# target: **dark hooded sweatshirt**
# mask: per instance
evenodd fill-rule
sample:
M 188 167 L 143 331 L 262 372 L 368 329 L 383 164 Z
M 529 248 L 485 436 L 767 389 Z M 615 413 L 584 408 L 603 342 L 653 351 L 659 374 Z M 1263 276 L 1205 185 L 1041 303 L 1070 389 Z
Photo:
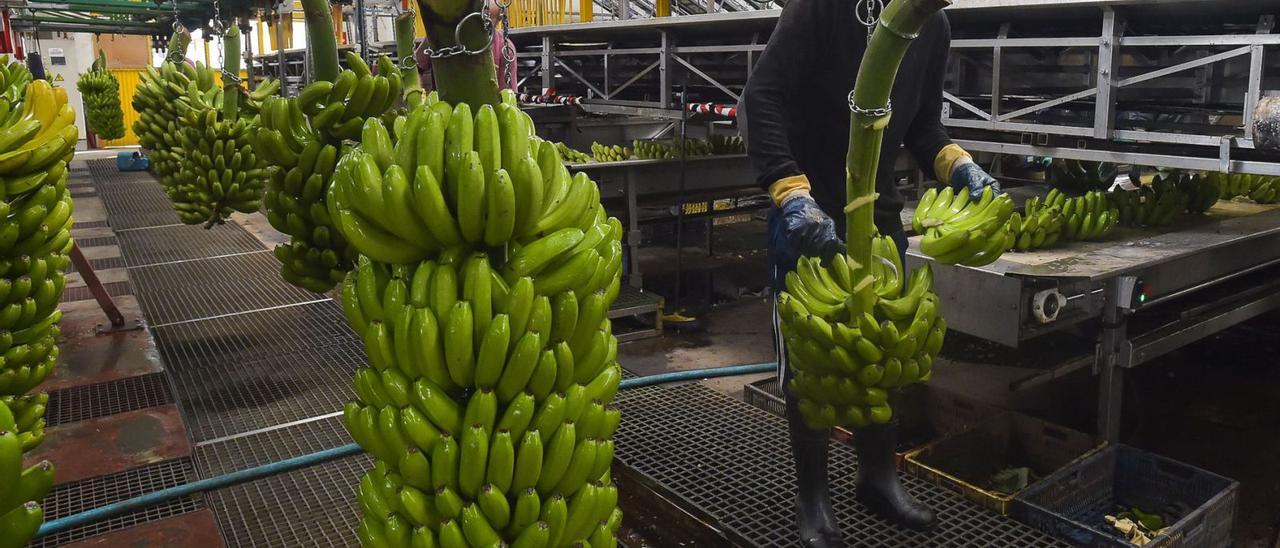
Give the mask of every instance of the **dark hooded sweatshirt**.
M 867 40 L 866 28 L 858 21 L 854 11 L 857 0 L 790 0 L 781 14 L 774 31 L 747 84 L 739 113 L 745 118 L 748 152 L 760 186 L 766 189 L 777 180 L 805 173 L 812 186 L 812 196 L 822 209 L 836 221 L 844 235 L 845 171 L 850 119 L 847 96 L 853 87 Z M 904 144 L 927 175 L 933 172 L 934 159 L 951 141 L 941 123 L 942 91 L 950 42 L 950 27 L 945 15 L 940 13 L 929 20 L 906 54 L 892 93 L 893 116 L 885 134 L 877 181 L 876 223 L 882 234 L 892 234 L 901 228 L 899 216 L 905 201 L 893 182 L 893 169 L 899 149 Z

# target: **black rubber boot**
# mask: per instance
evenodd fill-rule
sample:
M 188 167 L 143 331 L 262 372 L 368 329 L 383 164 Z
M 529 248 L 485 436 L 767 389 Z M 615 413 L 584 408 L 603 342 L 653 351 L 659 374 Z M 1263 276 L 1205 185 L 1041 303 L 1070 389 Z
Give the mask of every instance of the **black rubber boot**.
M 898 423 L 894 421 L 884 425 L 874 425 L 858 429 L 854 435 L 854 444 L 858 459 L 856 486 L 857 499 L 878 515 L 905 528 L 920 531 L 929 530 L 937 522 L 935 513 L 908 494 L 902 485 L 896 468 L 895 457 Z
M 786 413 L 794 462 L 796 467 L 797 485 L 796 514 L 801 546 L 812 548 L 844 548 L 843 542 L 828 491 L 827 464 L 829 435 L 827 431 L 812 430 L 804 423 L 795 399 L 787 398 Z

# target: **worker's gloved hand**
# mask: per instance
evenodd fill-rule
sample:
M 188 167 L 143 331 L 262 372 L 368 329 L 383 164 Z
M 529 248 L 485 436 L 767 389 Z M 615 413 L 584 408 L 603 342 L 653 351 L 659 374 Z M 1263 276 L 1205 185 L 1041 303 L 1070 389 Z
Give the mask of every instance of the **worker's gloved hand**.
M 951 175 L 950 186 L 957 192 L 967 189 L 972 200 L 980 199 L 985 188 L 991 187 L 996 195 L 1001 194 L 1000 183 L 978 165 L 970 160 L 966 160 L 957 164 L 952 171 Z
M 825 264 L 837 254 L 846 252 L 846 246 L 838 237 L 834 221 L 824 212 L 819 207 L 807 192 L 791 194 L 781 205 L 783 226 L 787 240 L 793 249 L 804 256 L 819 257 Z

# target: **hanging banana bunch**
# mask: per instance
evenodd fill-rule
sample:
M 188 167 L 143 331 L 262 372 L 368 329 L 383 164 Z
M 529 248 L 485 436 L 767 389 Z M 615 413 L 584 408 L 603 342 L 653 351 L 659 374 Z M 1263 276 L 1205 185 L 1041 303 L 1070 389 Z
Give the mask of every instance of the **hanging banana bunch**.
M 827 266 L 810 257 L 800 258 L 796 270 L 786 274 L 786 290 L 778 297 L 779 315 L 793 377 L 788 389 L 800 399 L 799 408 L 806 422 L 815 429 L 835 426 L 858 427 L 889 422 L 892 416 L 887 390 L 930 379 L 934 358 L 941 349 L 947 329 L 945 320 L 939 316 L 939 299 L 932 291 L 932 270 L 927 264 L 907 276 L 891 238 L 877 236 L 873 219 L 874 189 L 882 132 L 888 116 L 874 111 L 886 104 L 902 54 L 927 18 L 947 3 L 939 0 L 899 0 L 886 6 L 879 25 L 868 46 L 852 98 L 859 109 L 853 113 L 848 161 L 847 254 L 836 255 Z M 1005 196 L 994 198 L 988 192 L 979 203 L 960 202 L 952 216 L 968 212 L 949 229 L 966 235 L 964 246 L 970 245 L 970 232 L 983 240 L 962 259 L 989 258 L 1008 249 L 1006 221 L 1013 211 Z M 927 217 L 919 222 L 932 234 L 944 230 Z M 949 190 L 944 192 L 948 207 L 953 203 Z M 999 245 L 987 249 L 987 242 L 999 240 Z M 933 199 L 941 205 L 944 196 L 934 194 Z
M 24 65 L 4 57 L 0 59 L 0 161 L 0 181 L 4 197 L 0 202 L 0 339 L 0 469 L 0 539 L 7 545 L 25 545 L 41 524 L 44 514 L 39 504 L 53 485 L 53 467 L 47 460 L 23 469 L 23 453 L 35 447 L 44 439 L 47 393 L 27 394 L 44 381 L 58 360 L 61 311 L 57 310 L 70 260 L 67 254 L 71 248 L 72 200 L 67 188 L 69 163 L 80 135 L 64 88 L 53 88 L 46 80 L 33 80 Z
M 917 233 L 923 234 L 919 250 L 941 264 L 956 264 L 977 267 L 992 263 L 1016 244 L 1017 236 L 1008 223 L 1014 211 L 1013 199 L 1007 195 L 995 196 L 990 187 L 985 189 L 980 200 L 971 202 L 968 191 L 955 192 L 949 186 L 940 192 L 932 188 L 923 195 L 913 215 L 913 227 Z
M 125 135 L 118 80 L 107 68 L 105 51 L 100 50 L 100 54 L 88 71 L 80 75 L 76 88 L 81 92 L 85 110 L 86 121 L 89 131 L 103 139 L 119 139 Z
M 344 409 L 351 436 L 379 460 L 362 482 L 359 495 L 366 514 L 359 531 L 365 546 L 398 545 L 420 535 L 443 545 L 562 546 L 588 540 L 592 546 L 609 546 L 622 514 L 616 511 L 617 491 L 608 479 L 619 412 L 609 406 L 622 377 L 607 310 L 620 288 L 622 225 L 604 212 L 597 185 L 582 174 L 570 176 L 553 144 L 532 136 L 532 123 L 508 95 L 501 105 L 426 103 L 393 121 L 391 130 L 378 117 L 366 120 L 360 145 L 340 160 L 328 193 L 329 215 L 361 255 L 358 267 L 342 282 L 342 305 L 353 328 L 363 335 L 372 366 L 356 374 L 357 399 Z M 385 501 L 400 511 L 380 512 Z
M 238 81 L 240 58 L 240 30 L 232 24 L 223 37 L 226 54 L 223 70 L 223 91 L 211 90 L 188 97 L 192 100 L 182 118 L 184 122 L 179 141 L 184 158 L 181 169 L 167 189 L 181 220 L 188 224 L 203 224 L 206 229 L 221 223 L 234 212 L 252 213 L 258 210 L 270 171 L 251 145 L 251 138 L 258 129 L 255 117 L 241 115 L 239 108 L 242 90 Z
M 138 120 L 132 126 L 141 146 L 149 152 L 153 172 L 166 189 L 174 185 L 172 179 L 181 170 L 183 159 L 172 151 L 180 145 L 181 126 L 185 112 L 190 103 L 188 96 L 202 95 L 215 87 L 213 72 L 202 64 L 193 66 L 185 62 L 185 52 L 190 40 L 190 35 L 184 27 L 174 30 L 168 46 L 168 55 L 159 68 L 148 66 L 132 100 L 132 105 L 138 114 Z
M 1118 190 L 1107 195 L 1107 206 L 1115 210 L 1119 225 L 1148 227 L 1165 226 L 1171 224 L 1190 208 L 1192 196 L 1169 180 L 1158 178 L 1150 185 L 1145 185 L 1133 191 Z
M 384 55 L 377 60 L 377 76 L 358 54 L 348 52 L 346 58 L 349 69 L 339 72 L 332 28 L 328 13 L 315 12 L 328 6 L 314 6 L 306 10 L 309 43 L 313 48 L 315 82 L 305 87 L 296 98 L 270 100 L 264 104 L 261 130 L 257 133 L 256 142 L 274 168 L 264 199 L 266 215 L 274 228 L 290 236 L 290 242 L 276 247 L 274 252 L 281 264 L 281 276 L 291 284 L 318 293 L 329 291 L 353 268 L 356 252 L 336 229 L 324 203 L 337 163 L 350 148 L 344 141 L 359 138 L 366 120 L 394 114 L 403 93 L 408 101 L 417 104 L 424 100 L 416 69 L 412 64 L 413 15 L 408 15 L 407 44 L 401 44 L 403 68 Z M 405 42 L 404 15 L 397 19 L 397 42 Z

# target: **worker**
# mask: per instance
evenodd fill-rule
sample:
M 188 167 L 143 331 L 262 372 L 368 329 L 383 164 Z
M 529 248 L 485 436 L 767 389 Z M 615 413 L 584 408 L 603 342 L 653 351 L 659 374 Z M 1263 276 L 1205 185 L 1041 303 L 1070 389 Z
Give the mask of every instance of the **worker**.
M 768 44 L 752 72 L 739 105 L 739 123 L 745 134 L 749 157 L 761 186 L 769 191 L 775 205 L 769 217 L 770 284 L 775 293 L 785 289 L 784 275 L 795 268 L 798 256 L 829 258 L 844 251 L 846 168 L 850 118 L 849 96 L 880 4 L 879 0 L 791 0 L 784 8 Z M 880 232 L 892 237 L 903 254 L 908 244 L 900 216 L 905 199 L 895 186 L 894 165 L 903 145 L 927 174 L 977 198 L 987 186 L 999 191 L 999 183 L 949 138 L 941 123 L 942 89 L 950 41 L 950 26 L 942 12 L 929 20 L 906 54 L 892 93 L 892 119 L 885 132 L 876 185 L 875 224 Z M 775 343 L 786 400 L 786 415 L 798 479 L 797 522 L 803 546 L 820 548 L 844 546 L 828 492 L 827 467 L 829 431 L 811 431 L 802 420 L 797 401 L 786 389 L 790 375 L 775 312 Z M 855 484 L 857 499 L 874 512 L 900 527 L 927 531 L 936 521 L 935 513 L 904 491 L 894 462 L 898 426 L 895 422 L 862 428 L 853 435 L 858 462 Z
M 517 69 L 514 44 L 506 35 L 505 31 L 500 24 L 502 13 L 499 3 L 505 6 L 510 2 L 506 0 L 485 0 L 485 8 L 492 26 L 492 39 L 489 50 L 493 58 L 497 73 L 497 80 L 499 89 L 508 89 L 515 91 L 517 87 L 516 73 Z M 430 57 L 426 53 L 427 41 L 423 40 L 415 52 L 415 56 L 423 89 L 428 92 L 435 89 Z

